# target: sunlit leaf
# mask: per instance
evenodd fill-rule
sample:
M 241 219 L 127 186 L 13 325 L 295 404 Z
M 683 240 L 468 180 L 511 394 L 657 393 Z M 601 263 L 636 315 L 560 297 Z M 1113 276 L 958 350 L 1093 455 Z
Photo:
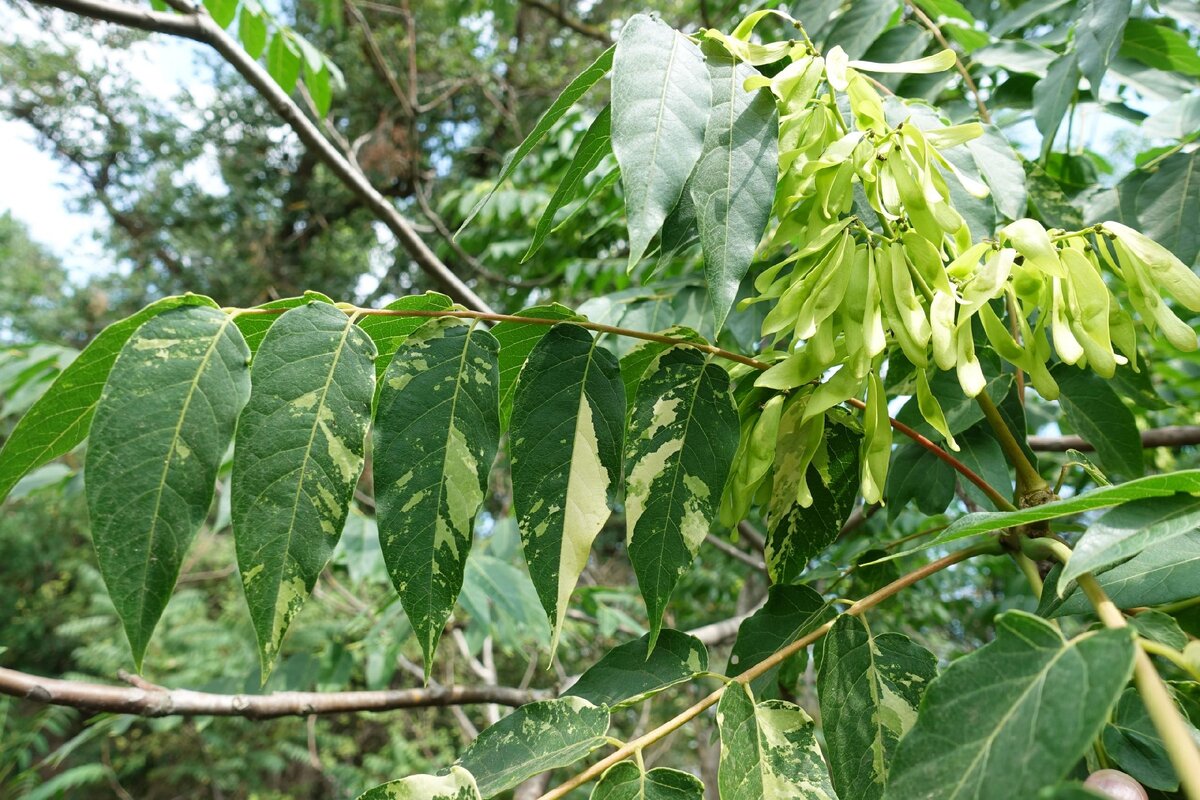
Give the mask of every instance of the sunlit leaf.
M 373 788 L 359 796 L 356 800 L 480 800 L 481 796 L 471 773 L 459 766 L 452 766 L 447 775 L 415 775 L 401 779 L 391 781 Z
M 591 794 L 591 800 L 701 800 L 704 796 L 704 787 L 701 781 L 689 773 L 667 768 L 656 768 L 643 773 L 636 764 L 625 761 L 612 766 L 604 773 Z

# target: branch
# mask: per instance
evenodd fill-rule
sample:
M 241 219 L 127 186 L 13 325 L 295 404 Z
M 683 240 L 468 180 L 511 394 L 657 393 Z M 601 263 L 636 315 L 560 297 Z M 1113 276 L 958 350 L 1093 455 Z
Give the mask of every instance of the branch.
M 140 680 L 135 685 L 127 687 L 45 678 L 0 667 L 0 693 L 41 703 L 107 712 L 153 717 L 173 716 L 209 716 L 242 717 L 255 720 L 297 716 L 493 703 L 514 707 L 547 697 L 547 693 L 506 687 L 459 687 L 371 691 L 321 692 L 278 692 L 260 695 L 226 695 L 160 687 Z
M 464 305 L 482 311 L 491 311 L 489 305 L 445 265 L 419 236 L 408 221 L 368 180 L 362 172 L 346 159 L 257 61 L 251 58 L 231 36 L 213 21 L 202 8 L 179 14 L 160 13 L 129 4 L 104 0 L 30 0 L 35 4 L 52 7 L 76 14 L 150 32 L 163 33 L 188 39 L 210 46 L 236 70 L 347 188 L 362 199 L 366 205 L 391 231 L 420 268 L 444 286 L 453 298 Z
M 1141 440 L 1143 448 L 1164 447 L 1179 447 L 1200 444 L 1200 426 L 1167 426 L 1141 432 Z M 1029 446 L 1033 451 L 1054 452 L 1064 452 L 1071 449 L 1082 451 L 1093 451 L 1095 447 L 1078 436 L 1028 436 L 1027 441 Z
M 612 39 L 605 31 L 598 27 L 587 24 L 567 14 L 554 5 L 544 0 L 520 0 L 523 4 L 536 9 L 556 20 L 562 25 L 576 32 L 600 42 L 607 46 L 612 44 Z

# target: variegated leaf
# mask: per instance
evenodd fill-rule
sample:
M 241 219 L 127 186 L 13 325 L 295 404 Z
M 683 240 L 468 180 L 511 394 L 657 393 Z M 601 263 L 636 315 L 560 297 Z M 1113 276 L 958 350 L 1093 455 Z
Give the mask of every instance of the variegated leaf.
M 837 800 L 817 741 L 813 722 L 801 708 L 790 703 L 773 700 L 756 704 L 745 684 L 735 683 L 728 686 L 718 706 L 717 719 L 721 740 L 718 786 L 722 800 Z
M 267 332 L 255 356 L 251 371 L 252 393 L 238 421 L 231 488 L 231 512 L 239 569 L 259 645 L 264 682 L 273 668 L 288 627 L 305 602 L 340 538 L 353 492 L 363 467 L 365 440 L 374 389 L 375 345 L 342 310 L 323 302 L 314 302 L 286 311 Z
M 625 412 L 625 398 L 617 359 L 584 328 L 566 323 L 553 327 L 533 349 L 521 373 L 515 393 L 509 438 L 513 499 L 530 574 L 553 627 L 551 653 L 556 647 L 570 596 L 589 557 L 591 544 L 610 516 L 612 499 L 620 478 Z
M 396 351 L 407 337 L 427 322 L 429 318 L 422 316 L 403 316 L 399 314 L 370 314 L 359 320 L 358 325 L 375 343 L 378 353 L 375 364 L 376 377 L 382 387 L 382 376 Z M 436 292 L 427 292 L 423 294 L 403 296 L 384 306 L 382 311 L 409 312 L 433 312 L 451 310 L 454 302 L 446 295 Z
M 502 430 L 508 427 L 518 377 L 529 355 L 536 345 L 552 326 L 543 322 L 527 322 L 509 319 L 498 323 L 491 331 L 500 344 L 499 363 L 500 397 L 500 414 Z M 581 318 L 574 311 L 560 304 L 553 304 L 532 307 L 518 312 L 513 316 L 537 319 L 566 320 Z
M 842 615 L 823 641 L 823 655 L 818 681 L 822 723 L 834 783 L 840 797 L 870 800 L 882 797 L 889 765 L 898 741 L 913 725 L 924 690 L 937 675 L 936 657 L 903 635 L 890 633 L 874 636 L 864 622 L 856 616 Z
M 460 766 L 452 766 L 446 775 L 415 775 L 385 783 L 375 787 L 360 795 L 356 800 L 481 800 L 481 796 L 472 775 Z
M 704 785 L 699 779 L 689 773 L 667 768 L 657 768 L 644 772 L 634 763 L 625 760 L 614 765 L 604 773 L 591 794 L 591 800 L 702 800 L 704 796 Z
M 211 507 L 217 471 L 232 438 L 237 416 L 250 393 L 248 347 L 229 316 L 210 306 L 187 306 L 167 311 L 143 323 L 122 347 L 101 394 L 91 426 L 85 470 L 86 490 L 92 534 L 102 576 L 127 635 L 139 670 L 149 639 L 173 590 L 185 552 Z
M 385 372 L 377 408 L 373 439 L 374 477 L 381 545 L 388 570 L 421 645 L 428 675 L 441 632 L 460 592 L 476 516 L 484 498 L 487 477 L 496 454 L 499 436 L 497 340 L 483 328 L 450 317 L 429 321 L 408 337 Z
M 564 694 L 582 697 L 593 703 L 610 707 L 636 703 L 663 690 L 692 678 L 708 669 L 708 654 L 703 644 L 694 637 L 676 630 L 668 629 L 662 631 L 654 649 L 650 652 L 648 635 L 615 647 L 584 672 Z
M 679 345 L 663 352 L 653 363 L 639 384 L 631 414 L 626 447 L 626 518 L 628 550 L 649 612 L 651 650 L 658 634 L 666 604 L 679 578 L 689 567 L 714 518 L 738 443 L 739 423 L 727 373 L 694 348 Z
M 605 743 L 609 722 L 609 712 L 576 696 L 526 704 L 482 732 L 456 762 L 475 776 L 480 793 L 486 798 L 504 791 L 539 773 L 575 763 Z

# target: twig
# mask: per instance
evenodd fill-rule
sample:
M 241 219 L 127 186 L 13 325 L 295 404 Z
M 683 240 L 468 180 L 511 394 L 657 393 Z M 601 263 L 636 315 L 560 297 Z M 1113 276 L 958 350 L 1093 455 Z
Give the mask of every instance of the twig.
M 545 692 L 524 691 L 509 687 L 457 687 L 395 690 L 330 692 L 278 692 L 260 695 L 227 695 L 159 687 L 149 684 L 128 687 L 46 678 L 0 667 L 0 694 L 27 699 L 46 704 L 150 717 L 177 716 L 217 716 L 259 719 L 369 711 L 384 711 L 407 708 L 440 707 L 486 703 L 516 707 L 547 696 Z
M 520 0 L 523 4 L 538 10 L 554 19 L 564 26 L 576 32 L 600 42 L 606 46 L 612 45 L 612 39 L 605 31 L 595 26 L 589 25 L 565 13 L 558 7 L 544 0 Z
M 31 0 L 36 4 L 57 8 L 80 15 L 150 32 L 162 33 L 192 40 L 212 47 L 243 77 L 346 187 L 350 189 L 389 229 L 420 268 L 444 286 L 449 294 L 468 307 L 483 311 L 491 311 L 490 306 L 445 265 L 420 237 L 407 220 L 327 138 L 257 61 L 251 58 L 229 34 L 212 20 L 202 6 L 192 7 L 180 4 L 184 11 L 179 14 L 160 13 L 130 4 L 103 0 Z
M 764 560 L 747 553 L 735 546 L 712 534 L 708 534 L 705 538 L 706 542 L 727 555 L 761 572 L 767 572 L 767 567 Z

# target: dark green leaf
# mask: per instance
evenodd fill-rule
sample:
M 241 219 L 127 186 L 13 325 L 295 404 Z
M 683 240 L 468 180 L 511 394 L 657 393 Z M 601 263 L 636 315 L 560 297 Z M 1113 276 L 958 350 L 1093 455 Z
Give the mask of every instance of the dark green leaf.
M 500 409 L 502 430 L 507 428 L 518 378 L 528 356 L 540 340 L 552 328 L 550 324 L 507 320 L 499 323 L 491 330 L 500 345 L 499 359 Z M 565 306 L 557 304 L 538 306 L 517 312 L 516 316 L 558 320 L 581 319 L 579 315 Z
M 356 800 L 480 800 L 481 796 L 472 775 L 460 766 L 452 766 L 447 775 L 415 775 L 376 786 L 359 796 Z
M 900 634 L 886 633 L 875 636 L 860 618 L 843 614 L 823 641 L 823 652 L 817 685 L 820 699 L 822 724 L 834 785 L 840 797 L 872 800 L 882 797 L 889 765 L 898 742 L 916 720 L 918 706 L 926 688 L 937 675 L 937 661 L 931 653 Z
M 251 371 L 252 392 L 238 422 L 233 462 L 231 512 L 240 573 L 260 649 L 263 680 L 271 673 L 290 622 L 303 606 L 339 540 L 353 492 L 363 467 L 365 440 L 374 389 L 374 345 L 344 312 L 328 304 L 315 302 L 286 311 L 268 331 L 255 356 Z
M 1182 493 L 1171 496 L 1137 500 L 1110 510 L 1091 526 L 1079 541 L 1064 569 L 1062 580 L 1063 586 L 1085 572 L 1093 572 L 1134 556 L 1149 546 L 1158 545 L 1190 532 L 1200 526 L 1200 497 Z
M 1183 651 L 1189 642 L 1188 637 L 1174 617 L 1162 612 L 1151 609 L 1145 609 L 1128 620 L 1142 638 L 1165 645 L 1175 650 Z
M 1135 645 L 1128 629 L 1114 629 L 1084 634 L 1066 643 L 1053 625 L 1021 611 L 1010 611 L 996 617 L 996 639 L 953 663 L 931 684 L 923 700 L 915 725 L 898 745 L 884 797 L 896 800 L 935 796 L 980 800 L 1032 797 L 1041 787 L 1065 777 L 1097 735 L 1132 673 Z
M 484 206 L 502 183 L 510 177 L 520 163 L 563 116 L 589 89 L 605 76 L 612 67 L 615 47 L 609 47 L 586 69 L 571 81 L 540 118 L 521 144 L 507 156 L 494 185 L 467 215 L 458 231 L 466 227 Z
M 704 257 L 704 269 L 715 323 L 714 330 L 720 330 L 737 294 L 740 283 L 748 271 L 770 215 L 778 170 L 778 117 L 774 98 L 767 90 L 745 91 L 743 83 L 758 72 L 747 65 L 738 63 L 715 41 L 705 42 L 705 58 L 713 96 L 703 140 L 703 150 L 689 184 Z
M 1200 532 L 1192 532 L 1148 547 L 1135 557 L 1097 576 L 1097 580 L 1116 605 L 1124 609 L 1165 604 L 1200 596 Z M 1073 591 L 1053 613 L 1057 616 L 1086 613 L 1091 610 L 1091 606 L 1081 592 Z M 1054 592 L 1046 591 L 1042 599 L 1055 596 Z
M 1098 96 L 1102 79 L 1121 42 L 1123 32 L 1131 10 L 1131 0 L 1084 0 L 1076 16 L 1075 47 L 1078 53 L 1079 69 L 1089 82 L 1094 94 Z
M 256 352 L 268 330 L 280 317 L 284 311 L 318 300 L 332 304 L 333 300 L 314 292 L 306 292 L 304 296 L 285 298 L 268 302 L 251 308 L 250 312 L 272 311 L 276 313 L 244 313 L 236 315 L 234 320 L 252 354 Z
M 376 377 L 382 387 L 382 377 L 396 351 L 408 336 L 430 320 L 424 316 L 401 316 L 378 314 L 368 314 L 359 319 L 359 327 L 368 334 L 375 343 L 378 353 L 375 363 Z M 452 300 L 446 295 L 434 291 L 401 297 L 383 307 L 384 311 L 405 311 L 432 312 L 450 310 L 453 306 Z
M 0 502 L 4 499 L 20 478 L 33 469 L 69 452 L 85 438 L 105 383 L 121 349 L 141 325 L 158 314 L 180 306 L 201 305 L 216 308 L 216 304 L 206 297 L 188 295 L 163 298 L 131 316 L 108 326 L 61 372 L 50 387 L 22 416 L 0 450 Z
M 620 365 L 621 376 L 625 387 L 627 406 L 632 408 L 638 387 L 642 378 L 658 356 L 671 347 L 668 343 L 646 340 L 640 340 L 621 358 Z M 675 326 L 661 332 L 667 336 L 707 344 L 700 334 L 689 328 Z
M 1008 219 L 1014 220 L 1024 217 L 1026 213 L 1027 197 L 1025 185 L 1025 172 L 1012 146 L 995 125 L 987 124 L 981 137 L 967 142 L 966 147 L 973 157 L 978 168 L 990 189 L 995 208 Z
M 1049 152 L 1053 145 L 1055 135 L 1075 96 L 1081 74 L 1079 68 L 1077 51 L 1072 50 L 1054 60 L 1049 66 L 1046 75 L 1038 81 L 1033 90 L 1034 118 L 1037 128 L 1043 134 L 1042 153 Z
M 1103 731 L 1102 741 L 1106 755 L 1115 762 L 1118 768 L 1149 788 L 1172 792 L 1179 788 L 1179 780 L 1169 758 L 1166 748 L 1135 688 L 1128 688 L 1122 695 L 1110 723 L 1106 725 Z M 1194 740 L 1200 737 L 1200 733 L 1189 725 Z
M 714 519 L 739 439 L 738 418 L 726 371 L 693 348 L 678 345 L 660 354 L 642 379 L 632 408 L 626 444 L 626 517 L 628 549 L 648 611 L 653 646 L 668 599 L 680 576 L 687 571 Z
M 128 637 L 138 669 L 155 626 L 173 590 L 186 551 L 211 506 L 217 471 L 231 440 L 239 411 L 250 393 L 249 352 L 230 316 L 208 306 L 186 306 L 165 311 L 142 324 L 120 350 L 98 403 L 89 436 L 85 480 L 92 534 L 102 576 Z
M 824 37 L 826 50 L 835 45 L 840 45 L 850 59 L 861 59 L 870 46 L 887 28 L 897 10 L 898 4 L 892 0 L 868 0 L 864 2 L 855 2 L 848 5 L 845 12 L 838 17 Z
M 791 644 L 814 630 L 833 616 L 833 610 L 815 590 L 805 585 L 775 585 L 770 588 L 768 598 L 764 605 L 741 623 L 731 654 L 727 673 L 731 678 L 739 675 L 777 651 Z M 779 668 L 775 667 L 752 681 L 751 686 L 755 693 L 761 696 L 766 694 L 775 681 Z
M 790 703 L 774 700 L 756 704 L 748 688 L 741 683 L 732 683 L 727 687 L 718 706 L 717 721 L 721 739 L 721 757 L 717 776 L 721 800 L 837 800 L 817 741 L 813 722 L 801 708 Z
M 428 321 L 408 337 L 385 372 L 377 408 L 373 437 L 374 476 L 381 544 L 390 575 L 422 647 L 427 675 L 443 628 L 459 594 L 473 537 L 475 517 L 484 499 L 487 477 L 499 445 L 497 344 L 495 337 L 475 324 L 447 317 Z
M 704 796 L 704 786 L 698 778 L 685 772 L 666 768 L 655 768 L 643 774 L 635 763 L 624 761 L 610 767 L 602 776 L 591 795 L 591 800 L 701 800 Z
M 1093 372 L 1058 363 L 1050 372 L 1060 388 L 1059 404 L 1069 423 L 1082 438 L 1096 448 L 1098 459 L 1107 472 L 1129 478 L 1141 477 L 1144 471 L 1142 444 L 1134 415 L 1122 402 L 1107 380 Z
M 481 795 L 487 799 L 539 773 L 574 763 L 604 744 L 609 722 L 609 712 L 577 697 L 566 698 L 528 703 L 483 731 L 467 749 L 456 763 L 474 775 Z
M 808 468 L 807 483 L 813 501 L 807 508 L 794 501 L 783 516 L 770 521 L 765 550 L 766 561 L 773 583 L 788 583 L 797 579 L 805 570 L 809 560 L 821 552 L 836 539 L 853 508 L 859 489 L 859 461 L 862 437 L 848 427 L 837 423 L 828 423 L 825 430 L 825 461 L 815 458 Z
M 980 423 L 958 436 L 957 441 L 960 447 L 958 458 L 1004 496 L 1012 496 L 1013 485 L 1008 463 L 998 442 L 987 423 Z M 998 510 L 991 498 L 986 495 L 973 483 L 964 479 L 960 481 L 963 491 L 980 507 Z
M 648 245 L 679 200 L 683 187 L 701 155 L 712 90 L 701 52 L 693 42 L 658 19 L 640 14 L 633 16 L 624 26 L 614 54 L 612 88 L 612 146 L 621 170 L 629 230 L 630 269 L 640 261 Z
M 553 628 L 551 651 L 555 650 L 573 589 L 589 558 L 591 545 L 611 515 L 611 505 L 620 481 L 626 403 L 617 359 L 586 329 L 564 322 L 551 328 L 530 353 L 516 385 L 509 438 L 513 500 L 530 574 Z
M 889 467 L 885 491 L 889 517 L 894 519 L 911 500 L 924 515 L 931 516 L 943 513 L 954 499 L 956 482 L 956 474 L 952 468 L 923 447 L 909 443 L 896 448 Z
M 648 634 L 636 640 L 615 647 L 589 668 L 564 694 L 581 697 L 598 706 L 616 707 L 620 705 L 632 705 L 667 688 L 688 680 L 708 669 L 708 656 L 704 645 L 694 637 L 674 629 L 665 629 L 661 633 L 654 648 L 650 650 L 650 638 Z
M 551 230 L 557 211 L 577 194 L 583 180 L 611 150 L 611 106 L 604 106 L 580 140 L 575 153 L 547 206 L 537 223 L 531 243 L 522 258 L 521 263 L 527 262 L 540 247 Z
M 1200 150 L 1188 153 L 1180 152 L 1163 161 L 1155 174 L 1148 178 L 1138 191 L 1136 200 L 1139 228 L 1145 234 L 1169 249 L 1186 264 L 1193 264 L 1200 255 L 1200 227 L 1193 224 L 1194 220 L 1200 218 Z

